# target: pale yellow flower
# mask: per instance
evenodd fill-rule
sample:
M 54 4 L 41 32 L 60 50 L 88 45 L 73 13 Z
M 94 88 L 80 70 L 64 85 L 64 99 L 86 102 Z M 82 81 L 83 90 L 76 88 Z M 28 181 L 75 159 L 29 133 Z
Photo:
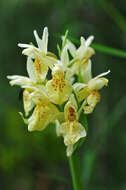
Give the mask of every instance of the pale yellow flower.
M 23 99 L 24 105 L 25 115 L 28 116 L 30 111 L 31 111 L 34 106 L 40 102 L 49 102 L 49 101 L 45 92 L 45 88 L 44 85 L 38 83 L 40 82 L 39 77 L 39 73 L 36 72 L 34 63 L 33 62 L 30 57 L 29 59 L 28 57 L 27 64 L 27 70 L 29 77 L 20 76 L 16 75 L 8 76 L 6 77 L 11 80 L 10 83 L 13 87 L 13 85 L 18 85 L 25 89 L 23 93 Z
M 98 91 L 103 88 L 103 87 L 108 85 L 108 79 L 104 78 L 103 76 L 107 75 L 110 71 L 103 73 L 94 78 L 91 78 L 91 62 L 87 62 L 89 63 L 84 66 L 88 68 L 85 68 L 83 81 L 86 83 L 77 83 L 73 85 L 73 87 L 77 96 L 79 102 L 83 100 L 84 100 L 83 105 L 84 113 L 87 114 L 92 113 L 96 105 L 100 100 L 100 95 Z
M 28 130 L 31 131 L 41 131 L 45 129 L 49 123 L 54 122 L 55 122 L 57 114 L 59 114 L 59 112 L 55 105 L 54 105 L 50 103 L 39 103 L 35 108 L 32 115 L 31 116 L 28 120 Z
M 36 30 L 34 30 L 34 34 L 38 47 L 36 47 L 32 44 L 25 44 L 19 43 L 18 46 L 22 48 L 26 48 L 22 51 L 22 53 L 31 57 L 32 58 L 36 58 L 38 55 L 38 57 L 42 55 L 41 54 L 47 55 L 45 54 L 47 54 L 48 44 L 48 29 L 46 26 L 43 31 L 42 39 L 40 39 L 38 35 Z
M 35 71 L 37 72 L 38 78 L 40 82 L 44 80 L 47 74 L 48 70 L 48 68 L 53 68 L 53 65 L 57 63 L 57 57 L 52 53 L 48 52 L 47 45 L 48 47 L 48 29 L 46 26 L 43 31 L 42 39 L 40 39 L 38 35 L 36 30 L 35 29 L 34 34 L 38 47 L 38 48 L 31 44 L 23 44 L 19 43 L 18 46 L 25 49 L 21 52 L 25 55 L 26 55 L 35 60 L 34 64 L 35 66 Z
M 84 113 L 87 114 L 92 113 L 96 105 L 100 100 L 100 94 L 97 90 L 95 91 L 96 90 L 92 91 L 85 101 L 83 105 Z
M 42 83 L 41 74 L 38 70 L 37 68 L 36 70 L 36 66 L 30 57 L 28 57 L 27 60 L 27 69 L 28 77 L 26 77 L 18 75 L 7 76 L 7 78 L 11 80 L 10 83 L 13 87 L 13 85 L 18 85 L 22 87 L 25 86 L 29 85 L 30 86 L 35 86 L 40 83 Z
M 63 136 L 64 138 L 64 143 L 67 147 L 67 156 L 71 156 L 71 155 L 73 152 L 73 145 L 81 138 L 86 136 L 86 132 L 84 127 L 83 127 L 81 123 L 78 122 L 78 117 L 76 101 L 75 102 L 74 98 L 70 98 L 70 99 L 65 106 L 64 111 L 65 118 L 65 122 L 60 125 L 60 124 L 57 120 L 56 125 L 57 123 L 56 130 L 58 136 Z
M 52 71 L 52 78 L 51 80 L 47 82 L 46 87 L 46 91 L 51 102 L 55 103 L 56 104 L 61 104 L 68 100 L 69 97 L 72 90 L 72 85 L 68 82 L 70 81 L 65 80 L 65 75 L 62 64 L 60 63 L 56 64 Z
M 66 79 L 69 80 L 70 80 L 71 77 L 75 74 L 80 75 L 80 71 L 82 71 L 82 68 L 85 62 L 87 62 L 95 52 L 93 48 L 89 47 L 94 38 L 93 36 L 90 36 L 86 41 L 83 36 L 82 38 L 81 36 L 80 41 L 81 45 L 80 46 L 78 49 L 76 47 L 71 41 L 67 40 L 66 45 L 67 48 L 70 52 L 73 58 L 68 64 L 68 71 L 66 75 Z
M 49 102 L 49 100 L 46 93 L 45 92 L 45 87 L 41 85 L 42 86 L 37 85 L 39 86 L 34 87 L 36 86 L 31 87 L 33 86 L 24 86 L 25 89 L 23 93 L 23 99 L 25 114 L 27 117 L 29 114 L 29 113 L 35 105 L 42 103 L 44 103 L 48 104 Z
M 75 45 L 69 40 L 67 40 L 67 43 L 66 43 L 69 50 L 73 58 L 79 61 L 84 62 L 87 60 L 95 53 L 93 48 L 89 47 L 92 42 L 94 38 L 94 36 L 89 36 L 87 40 L 84 39 L 84 37 L 81 37 L 80 40 L 80 47 L 77 49 Z M 64 40 L 64 36 L 62 39 Z

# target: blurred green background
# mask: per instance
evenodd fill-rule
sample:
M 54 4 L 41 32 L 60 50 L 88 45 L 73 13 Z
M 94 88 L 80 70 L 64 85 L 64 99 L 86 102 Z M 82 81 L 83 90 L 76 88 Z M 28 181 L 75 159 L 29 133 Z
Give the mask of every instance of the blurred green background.
M 49 42 L 49 50 L 56 52 L 56 45 L 60 40 L 57 35 L 64 33 L 67 28 L 69 31 L 69 36 L 79 39 L 82 34 L 87 38 L 90 34 L 95 36 L 94 46 L 96 49 L 96 54 L 93 58 L 93 74 L 96 75 L 109 69 L 112 70 L 108 77 L 110 81 L 108 88 L 102 90 L 101 94 L 102 96 L 101 102 L 97 106 L 93 114 L 88 116 L 89 128 L 87 140 L 79 150 L 77 154 L 82 158 L 78 161 L 75 154 L 76 163 L 78 168 L 78 172 L 81 172 L 80 179 L 83 185 L 82 190 L 126 190 L 126 184 L 126 116 L 126 52 L 126 1 L 122 0 L 97 0 L 93 1 L 85 0 L 63 0 L 0 0 L 0 48 L 0 71 L 1 75 L 0 80 L 0 125 L 1 129 L 0 136 L 0 189 L 7 190 L 59 190 L 72 190 L 71 180 L 68 163 L 65 154 L 65 148 L 63 144 L 63 139 L 56 137 L 55 128 L 52 126 L 42 132 L 37 132 L 29 133 L 18 113 L 23 110 L 22 100 L 19 100 L 20 87 L 10 87 L 6 76 L 15 74 L 20 75 L 27 75 L 26 70 L 26 57 L 21 54 L 21 49 L 17 47 L 17 42 L 27 43 L 34 42 L 33 31 L 35 28 L 41 36 L 44 25 L 48 26 L 50 35 Z M 99 44 L 122 50 L 124 52 L 112 51 L 96 44 Z

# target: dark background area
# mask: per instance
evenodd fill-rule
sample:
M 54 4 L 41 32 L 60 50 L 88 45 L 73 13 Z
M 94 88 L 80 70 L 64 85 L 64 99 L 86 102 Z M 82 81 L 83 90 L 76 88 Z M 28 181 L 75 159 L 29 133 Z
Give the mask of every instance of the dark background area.
M 21 54 L 21 50 L 17 45 L 18 42 L 24 43 L 35 42 L 33 35 L 33 30 L 36 29 L 40 36 L 45 25 L 49 28 L 49 50 L 56 53 L 56 44 L 61 41 L 58 36 L 64 33 L 66 29 L 70 30 L 68 35 L 77 39 L 82 35 L 87 38 L 90 34 L 95 36 L 94 42 L 100 44 L 119 49 L 126 50 L 126 1 L 122 0 L 119 1 L 115 0 L 108 1 L 104 0 L 88 1 L 90 0 L 69 0 L 67 1 L 59 0 L 2 0 L 0 2 L 0 95 L 0 189 L 7 190 L 53 190 L 72 190 L 69 168 L 65 152 L 65 147 L 63 143 L 63 139 L 56 137 L 55 129 L 52 125 L 42 132 L 28 132 L 27 128 L 18 114 L 19 110 L 23 112 L 23 105 L 21 100 L 19 100 L 20 88 L 10 86 L 6 77 L 8 75 L 27 75 L 26 70 L 26 57 Z M 101 93 L 101 101 L 97 106 L 93 114 L 88 116 L 89 128 L 87 140 L 79 150 L 77 154 L 81 157 L 81 160 L 76 160 L 78 167 L 78 173 L 81 169 L 81 174 L 80 178 L 83 185 L 83 189 L 88 190 L 126 190 L 126 184 L 126 119 L 125 115 L 126 111 L 126 58 L 110 55 L 96 50 L 96 55 L 92 58 L 93 66 L 93 72 L 94 76 L 110 69 L 109 80 L 109 84 L 108 88 L 104 88 Z

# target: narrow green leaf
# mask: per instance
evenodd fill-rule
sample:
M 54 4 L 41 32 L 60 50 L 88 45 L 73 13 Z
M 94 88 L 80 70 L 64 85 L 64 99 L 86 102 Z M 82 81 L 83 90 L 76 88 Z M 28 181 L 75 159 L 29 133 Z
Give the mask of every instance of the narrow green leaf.
M 121 118 L 126 112 L 126 94 L 125 96 L 121 98 L 121 99 L 117 104 L 108 118 L 108 120 L 107 120 L 110 125 L 109 127 L 108 125 L 108 130 L 109 132 L 111 126 L 112 128 L 119 122 Z
M 115 8 L 111 2 L 107 0 L 98 0 L 95 2 L 99 2 L 98 3 L 105 11 L 114 21 L 122 31 L 126 34 L 126 18 L 122 15 L 121 14 L 118 10 L 119 9 Z
M 88 149 L 85 153 L 84 151 L 82 162 L 81 179 L 82 183 L 86 189 L 86 187 L 87 187 L 90 181 L 91 175 L 94 168 L 93 166 L 94 166 L 96 158 L 96 154 L 95 150 L 92 150 Z M 84 167 L 84 171 L 83 169 Z
M 126 52 L 125 51 L 113 48 L 103 45 L 95 43 L 94 43 L 90 46 L 92 47 L 96 50 L 100 52 L 104 52 L 103 53 L 111 55 L 116 56 L 123 58 L 126 58 Z
M 57 44 L 57 48 L 59 56 L 60 58 L 61 56 L 61 50 L 59 44 Z
M 94 43 L 92 43 L 91 47 L 100 52 L 110 55 L 120 57 L 122 58 L 126 58 L 126 51 L 124 50 L 122 50 L 110 47 L 105 45 Z M 68 39 L 69 39 L 74 43 L 78 45 L 80 44 L 80 41 L 77 39 L 69 36 Z M 59 38 L 62 36 L 59 34 L 55 35 Z

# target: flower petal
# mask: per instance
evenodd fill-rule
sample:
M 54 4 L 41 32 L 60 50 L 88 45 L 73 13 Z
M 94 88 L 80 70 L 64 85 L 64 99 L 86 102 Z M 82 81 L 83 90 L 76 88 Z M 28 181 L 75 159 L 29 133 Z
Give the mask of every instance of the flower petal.
M 89 90 L 99 90 L 103 88 L 103 87 L 108 85 L 108 79 L 107 79 L 103 77 L 104 78 L 96 78 L 92 79 L 88 82 L 88 86 Z
M 88 85 L 86 85 L 79 91 L 75 91 L 77 98 L 79 102 L 87 98 L 90 93 L 90 91 L 88 87 Z
M 88 114 L 92 113 L 96 105 L 100 100 L 100 95 L 98 91 L 92 91 L 92 93 L 90 94 L 85 102 L 85 104 L 83 104 L 84 113 L 87 114 Z
M 66 146 L 68 146 L 67 152 L 67 156 L 70 156 L 71 155 L 73 151 L 71 150 L 73 150 L 72 147 L 79 139 L 86 136 L 86 131 L 84 127 L 78 122 L 66 122 L 62 124 L 61 125 L 62 131 L 62 135 L 64 138 L 64 142 Z
M 73 101 L 68 101 L 64 108 L 64 113 L 66 122 L 67 121 L 73 121 L 78 120 L 77 109 L 77 104 Z
M 22 87 L 22 86 L 27 85 L 32 85 L 33 83 L 30 78 L 22 76 L 17 75 L 13 75 L 11 76 L 7 76 L 7 78 L 11 80 L 10 83 L 13 87 L 13 85 L 18 85 Z
M 78 83 L 78 82 L 74 84 L 73 87 L 73 88 L 75 91 L 76 92 L 80 91 L 82 89 L 88 85 L 83 83 Z
M 67 68 L 65 79 L 69 81 L 74 74 L 78 73 L 79 65 L 79 63 L 77 62 L 75 63 L 69 68 Z
M 34 35 L 38 45 L 39 49 L 46 54 L 47 53 L 48 39 L 48 29 L 46 26 L 43 31 L 42 39 L 40 39 L 36 30 L 34 30 Z
M 43 42 L 42 44 L 42 39 L 40 39 L 36 30 L 33 31 L 38 47 L 40 47 L 38 48 L 42 50 Z
M 91 60 L 88 60 L 88 61 L 83 64 L 82 63 L 81 70 L 81 74 L 83 81 L 83 82 L 87 84 L 89 80 L 91 80 L 92 77 L 91 68 L 92 65 Z
M 34 130 L 40 131 L 44 130 L 49 123 L 52 122 L 53 122 L 55 114 L 58 113 L 58 109 L 56 108 L 57 107 L 51 104 L 38 104 L 34 110 L 33 114 L 32 115 L 28 120 L 29 123 L 28 128 L 29 131 L 36 131 Z
M 42 45 L 43 52 L 47 53 L 48 39 L 48 28 L 46 26 L 43 31 L 42 41 L 43 43 L 43 47 Z
M 43 103 L 48 104 L 49 102 L 49 100 L 46 93 L 45 92 L 45 87 L 41 85 L 40 87 L 36 86 L 36 88 L 28 88 L 32 90 L 33 89 L 34 90 L 31 94 L 31 98 L 35 104 L 38 104 Z
M 39 49 L 32 45 L 28 45 L 30 46 L 28 47 L 22 51 L 22 54 L 26 55 L 32 58 L 32 59 L 39 58 L 41 57 L 41 53 L 40 49 Z
M 27 71 L 30 78 L 30 79 L 36 83 L 37 82 L 37 78 L 36 74 L 35 67 L 34 63 L 30 57 L 28 57 L 27 60 Z
M 53 68 L 52 75 L 53 76 L 52 80 L 48 81 L 46 85 L 46 89 L 47 89 L 46 91 L 51 102 L 55 103 L 56 104 L 61 104 L 66 101 L 69 97 L 70 94 L 72 90 L 72 86 L 68 81 L 64 79 L 64 74 L 62 65 L 59 63 Z
M 22 48 L 29 48 L 33 47 L 33 45 L 21 43 L 18 43 L 18 46 Z
M 83 63 L 89 59 L 91 58 L 91 56 L 95 54 L 95 52 L 93 48 L 89 47 L 85 48 L 85 50 L 83 52 L 82 57 L 81 55 L 80 60 L 81 58 Z
M 94 78 L 95 79 L 105 76 L 111 72 L 109 69 L 107 72 L 102 73 Z
M 86 41 L 85 44 L 86 47 L 90 46 L 93 40 L 94 40 L 94 36 L 89 36 Z
M 75 57 L 76 53 L 76 46 L 69 40 L 67 40 L 67 46 L 71 55 L 73 56 L 71 57 Z
M 58 81 L 58 79 L 54 81 L 53 79 L 49 81 L 48 81 L 46 85 L 47 93 L 50 100 L 52 102 L 56 104 L 61 104 L 65 102 L 69 97 L 70 94 L 72 90 L 72 86 L 65 80 L 61 81 Z
M 56 121 L 56 132 L 57 136 L 61 136 L 62 134 L 62 129 L 59 121 L 57 119 Z
M 25 114 L 27 117 L 30 111 L 31 111 L 35 104 L 34 103 L 32 99 L 32 95 L 31 97 L 32 92 L 31 92 L 27 89 L 25 89 L 23 93 L 23 100 L 24 106 Z
M 48 71 L 48 67 L 45 63 L 38 59 L 35 59 L 35 64 L 34 62 L 35 68 L 35 72 L 37 80 L 39 83 L 42 83 L 46 77 Z
M 68 51 L 67 48 L 68 50 L 67 46 L 67 44 L 63 49 L 61 55 L 61 61 L 65 67 L 68 65 L 69 61 Z

